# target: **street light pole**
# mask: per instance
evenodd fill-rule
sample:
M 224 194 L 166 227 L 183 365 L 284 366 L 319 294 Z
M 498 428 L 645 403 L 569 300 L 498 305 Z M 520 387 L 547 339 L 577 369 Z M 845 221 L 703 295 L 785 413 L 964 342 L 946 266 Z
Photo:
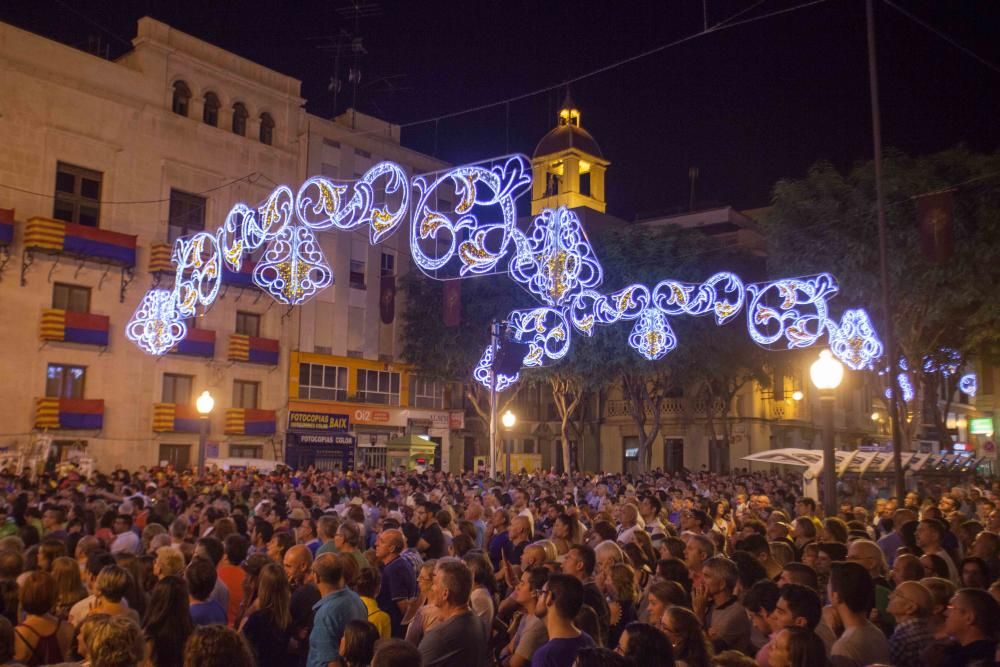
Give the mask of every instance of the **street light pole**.
M 872 130 L 874 150 L 874 167 L 879 244 L 879 256 L 883 326 L 882 337 L 885 343 L 888 360 L 889 398 L 889 416 L 892 433 L 896 497 L 900 503 L 906 495 L 904 475 L 902 468 L 902 433 L 900 420 L 899 399 L 896 341 L 890 307 L 890 292 L 888 262 L 888 234 L 885 212 L 882 176 L 882 149 L 879 94 L 877 68 L 873 0 L 866 0 L 866 20 Z
M 214 399 L 207 390 L 200 395 L 196 401 L 196 409 L 200 416 L 199 444 L 198 455 L 198 469 L 200 473 L 204 475 L 205 469 L 207 439 L 209 428 L 209 417 L 214 407 Z
M 810 367 L 811 380 L 819 392 L 823 417 L 823 504 L 825 515 L 829 517 L 836 516 L 837 508 L 836 485 L 836 465 L 834 439 L 834 391 L 841 383 L 844 371 L 841 363 L 834 358 L 829 350 L 823 350 L 816 361 Z
M 497 422 L 497 373 L 499 342 L 501 333 L 501 321 L 494 321 L 491 325 L 491 350 L 492 356 L 490 374 L 490 427 L 488 476 L 492 479 L 496 477 L 497 458 L 497 433 L 498 429 Z
M 502 421 L 506 431 L 505 443 L 506 459 L 506 477 L 509 481 L 511 474 L 511 451 L 512 447 L 511 430 L 516 423 L 516 416 L 510 409 L 502 416 Z

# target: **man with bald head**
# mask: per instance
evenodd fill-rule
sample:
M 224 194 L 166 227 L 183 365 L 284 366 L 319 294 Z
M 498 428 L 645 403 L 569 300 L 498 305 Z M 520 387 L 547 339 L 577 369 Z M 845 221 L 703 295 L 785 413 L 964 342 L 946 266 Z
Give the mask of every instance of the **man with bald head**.
M 890 662 L 897 667 L 920 667 L 924 664 L 926 651 L 933 641 L 933 634 L 928 622 L 933 610 L 933 596 L 925 586 L 915 581 L 904 581 L 889 596 L 888 612 L 895 618 L 896 627 L 889 641 Z
M 417 596 L 416 574 L 408 561 L 400 556 L 406 545 L 405 538 L 399 529 L 384 530 L 376 539 L 375 554 L 380 563 L 381 587 L 376 598 L 379 608 L 389 614 L 392 636 L 402 638 L 404 634 L 402 624 L 402 618 L 410 599 Z
M 308 580 L 313 560 L 311 551 L 306 545 L 294 545 L 287 550 L 283 559 L 283 567 L 292 590 L 290 605 L 292 646 L 297 665 L 305 665 L 308 654 L 308 639 L 313 627 L 313 607 L 322 598 L 318 588 Z

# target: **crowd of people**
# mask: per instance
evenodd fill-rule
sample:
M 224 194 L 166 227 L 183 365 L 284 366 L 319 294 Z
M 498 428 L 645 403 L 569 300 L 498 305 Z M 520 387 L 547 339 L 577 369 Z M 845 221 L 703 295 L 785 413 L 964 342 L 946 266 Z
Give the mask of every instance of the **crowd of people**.
M 0 665 L 86 665 L 93 667 L 598 667 L 859 667 L 867 665 L 939 667 L 992 665 L 997 660 L 1000 631 L 1000 482 L 984 481 L 957 487 L 927 486 L 897 500 L 864 480 L 841 487 L 837 516 L 822 516 L 815 499 L 801 496 L 800 478 L 772 472 L 564 475 L 542 471 L 493 480 L 480 473 L 353 471 L 177 471 L 167 467 L 78 476 L 0 474 Z

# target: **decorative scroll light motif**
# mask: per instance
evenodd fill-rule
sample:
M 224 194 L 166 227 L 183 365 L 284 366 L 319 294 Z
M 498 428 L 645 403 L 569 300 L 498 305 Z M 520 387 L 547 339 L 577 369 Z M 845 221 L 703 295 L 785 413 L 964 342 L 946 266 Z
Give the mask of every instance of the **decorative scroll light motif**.
M 177 316 L 174 293 L 168 290 L 159 289 L 147 291 L 126 328 L 126 336 L 149 354 L 162 355 L 171 349 L 187 335 L 187 327 L 184 321 Z
M 345 196 L 352 186 L 348 183 L 338 183 L 323 177 L 313 177 L 304 182 L 298 192 L 295 206 L 296 214 L 303 224 L 315 230 L 324 230 L 333 227 L 343 230 L 348 230 L 366 224 L 370 225 L 370 241 L 372 245 L 379 243 L 394 232 L 409 211 L 410 181 L 404 169 L 393 162 L 381 162 L 369 169 L 360 179 L 353 183 L 354 193 L 345 204 Z M 374 184 L 381 179 L 385 180 L 384 194 L 388 195 L 398 193 L 400 200 L 394 211 L 387 202 L 377 203 Z
M 677 346 L 677 340 L 662 311 L 656 308 L 648 308 L 642 312 L 629 337 L 629 344 L 643 355 L 647 360 L 654 361 L 660 359 Z
M 172 260 L 176 267 L 175 290 L 178 314 L 185 317 L 193 316 L 197 305 L 208 306 L 213 303 L 221 286 L 222 256 L 216 237 L 206 232 L 199 232 L 190 237 L 179 239 L 175 243 Z
M 415 177 L 413 183 L 415 204 L 412 215 L 410 239 L 411 254 L 416 264 L 426 275 L 439 279 L 492 273 L 510 248 L 517 217 L 515 200 L 529 188 L 531 181 L 527 158 L 516 154 L 501 164 L 489 166 L 471 165 Z M 437 203 L 440 196 L 449 202 L 453 193 L 460 199 L 445 210 L 439 210 Z
M 974 373 L 969 373 L 962 376 L 959 380 L 959 384 L 958 384 L 960 391 L 971 397 L 975 396 L 978 388 L 977 383 L 977 375 Z
M 834 326 L 831 321 L 827 325 L 830 330 L 829 339 L 831 349 L 834 355 L 853 370 L 860 370 L 872 367 L 875 360 L 882 355 L 883 347 L 866 312 L 861 309 L 852 309 L 844 312 L 839 326 Z
M 544 359 L 558 360 L 564 357 L 569 351 L 571 339 L 570 327 L 563 313 L 557 309 L 543 307 L 529 310 L 514 310 L 508 316 L 507 321 L 511 328 L 513 338 L 520 342 L 529 344 L 529 351 L 524 360 L 524 366 L 535 367 L 544 365 Z
M 478 382 L 487 387 L 490 387 L 492 383 L 492 375 L 493 355 L 492 346 L 487 346 L 481 358 L 473 372 L 473 378 Z M 511 377 L 498 372 L 497 377 L 496 390 L 501 393 L 517 382 L 520 377 L 520 372 Z
M 270 243 L 263 257 L 254 268 L 253 281 L 280 302 L 291 305 L 300 305 L 333 282 L 333 273 L 326 260 L 317 239 L 306 226 L 290 225 L 284 227 Z
M 585 290 L 598 287 L 603 279 L 602 269 L 588 240 L 577 215 L 565 207 L 545 210 L 533 220 L 531 227 L 526 235 L 515 229 L 516 252 L 511 260 L 509 269 L 511 277 L 548 306 L 559 306 L 571 300 Z
M 835 278 L 825 273 L 806 279 L 784 279 L 768 283 L 748 285 L 746 289 L 750 299 L 747 312 L 748 331 L 755 342 L 763 347 L 769 347 L 784 338 L 788 349 L 809 347 L 819 339 L 828 323 L 827 297 L 835 294 L 838 290 Z M 798 306 L 812 307 L 816 312 L 801 312 Z M 775 304 L 767 299 L 773 296 L 777 297 Z

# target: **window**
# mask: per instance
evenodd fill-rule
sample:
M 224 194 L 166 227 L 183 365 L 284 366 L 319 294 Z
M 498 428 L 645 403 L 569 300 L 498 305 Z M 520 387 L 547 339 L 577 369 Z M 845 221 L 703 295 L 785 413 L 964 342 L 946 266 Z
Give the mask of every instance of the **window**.
M 186 236 L 205 229 L 205 215 L 206 199 L 200 196 L 177 190 L 171 188 L 170 195 L 168 234 L 168 239 L 171 244 L 178 238 Z
M 260 315 L 242 311 L 238 311 L 236 315 L 236 322 L 235 333 L 248 336 L 259 337 L 260 333 Z
M 418 377 L 414 377 L 412 381 L 412 387 L 411 391 L 413 407 L 435 409 L 444 409 L 444 387 L 441 381 L 428 378 Z
M 305 399 L 328 400 L 347 400 L 347 368 L 336 366 L 306 363 L 300 363 L 299 386 L 298 397 Z
M 233 105 L 232 128 L 232 132 L 240 136 L 246 136 L 247 123 L 249 115 L 244 103 L 238 102 Z
M 260 445 L 241 445 L 233 444 L 229 446 L 230 458 L 243 458 L 258 459 L 262 458 L 263 447 Z
M 188 116 L 191 93 L 189 88 L 183 81 L 179 81 L 174 84 L 173 88 L 172 111 L 177 114 L 184 116 Z
M 333 148 L 339 149 L 341 145 L 339 141 L 333 139 L 327 138 L 323 138 L 322 141 L 324 145 Z
M 371 152 L 362 149 L 355 148 L 355 154 L 361 157 L 371 159 Z
M 193 376 L 176 374 L 165 373 L 163 377 L 162 390 L 162 402 L 183 405 L 192 405 L 192 394 Z
M 53 218 L 90 227 L 98 227 L 99 219 L 102 178 L 102 173 L 60 162 L 57 166 Z
M 367 240 L 363 239 L 361 240 L 353 239 L 351 249 L 351 255 L 349 273 L 349 283 L 351 288 L 360 289 L 366 289 L 365 275 L 366 271 L 366 263 L 368 248 Z
M 264 112 L 260 117 L 259 139 L 261 143 L 272 146 L 275 124 L 270 114 Z
M 399 397 L 400 374 L 396 372 L 364 370 L 358 369 L 357 374 L 357 400 L 365 402 L 399 406 Z
M 84 391 L 86 368 L 82 367 L 60 364 L 49 364 L 47 369 L 46 388 L 46 397 L 79 399 L 84 397 Z
M 176 469 L 180 470 L 189 466 L 191 445 L 183 444 L 161 444 L 159 448 L 159 455 L 158 460 L 161 465 L 171 465 Z
M 591 176 L 590 172 L 579 174 L 579 190 L 581 195 L 587 196 L 591 196 Z
M 259 383 L 251 381 L 234 380 L 233 389 L 233 407 L 237 408 L 256 409 L 258 406 L 259 390 Z
M 90 288 L 75 285 L 56 283 L 53 288 L 52 308 L 87 314 L 90 310 Z
M 203 122 L 214 127 L 218 127 L 219 118 L 220 102 L 218 97 L 215 93 L 209 92 L 204 96 L 203 113 Z
M 383 251 L 381 254 L 380 275 L 383 276 L 388 276 L 395 275 L 395 255 Z

